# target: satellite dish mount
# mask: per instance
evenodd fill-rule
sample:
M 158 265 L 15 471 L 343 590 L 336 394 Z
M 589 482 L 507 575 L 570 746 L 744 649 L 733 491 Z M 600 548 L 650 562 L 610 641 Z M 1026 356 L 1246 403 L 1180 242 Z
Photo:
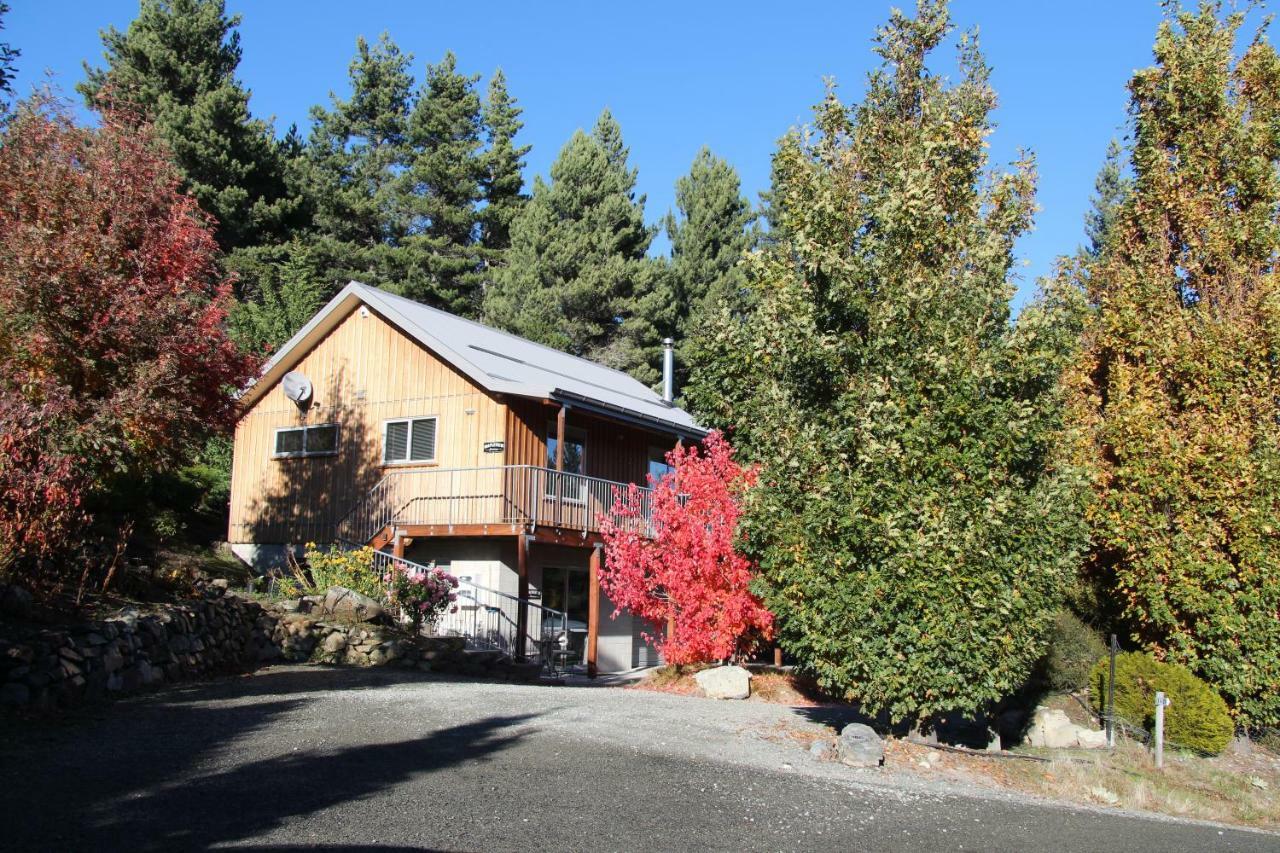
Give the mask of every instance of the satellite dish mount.
M 285 395 L 297 405 L 300 410 L 307 411 L 313 401 L 313 386 L 310 380 L 304 375 L 295 371 L 290 371 L 283 376 L 282 387 Z

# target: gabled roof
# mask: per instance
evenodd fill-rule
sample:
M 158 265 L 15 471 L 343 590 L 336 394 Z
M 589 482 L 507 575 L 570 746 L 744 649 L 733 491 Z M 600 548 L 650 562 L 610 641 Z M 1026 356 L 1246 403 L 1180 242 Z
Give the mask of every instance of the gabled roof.
M 558 400 L 571 406 L 680 436 L 699 438 L 706 434 L 688 413 L 665 400 L 630 375 L 375 288 L 352 281 L 270 358 L 258 379 L 243 393 L 242 406 L 252 405 L 359 304 L 364 304 L 490 393 L 544 400 Z

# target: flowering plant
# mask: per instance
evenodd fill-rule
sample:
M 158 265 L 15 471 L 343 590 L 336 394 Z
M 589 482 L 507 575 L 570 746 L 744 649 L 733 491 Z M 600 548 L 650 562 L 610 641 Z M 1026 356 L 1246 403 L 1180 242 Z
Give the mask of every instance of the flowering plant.
M 433 564 L 427 567 L 408 566 L 394 562 L 388 576 L 384 578 L 390 593 L 390 600 L 412 619 L 415 634 L 419 632 L 423 623 L 430 623 L 446 612 L 456 610 L 458 578 Z

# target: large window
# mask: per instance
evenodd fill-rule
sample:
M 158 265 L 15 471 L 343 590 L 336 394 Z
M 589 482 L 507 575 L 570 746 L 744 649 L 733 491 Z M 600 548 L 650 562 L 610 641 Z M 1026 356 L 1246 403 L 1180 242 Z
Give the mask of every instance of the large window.
M 337 451 L 337 440 L 338 428 L 336 423 L 293 428 L 282 428 L 275 431 L 273 457 L 280 458 L 335 455 Z
M 546 494 L 572 500 L 586 500 L 587 481 L 581 476 L 567 476 L 569 475 L 585 475 L 585 434 L 582 430 L 566 429 L 563 458 L 563 474 L 559 475 L 553 474 L 548 476 Z M 546 467 L 554 471 L 557 467 L 558 440 L 556 427 L 554 423 L 548 426 Z
M 437 418 L 433 417 L 399 419 L 387 421 L 384 425 L 384 439 L 383 462 L 387 464 L 426 463 L 434 462 L 436 458 Z
M 652 485 L 656 486 L 664 476 L 674 470 L 672 466 L 666 462 L 666 452 L 657 447 L 650 447 L 649 453 L 647 473 L 652 479 Z

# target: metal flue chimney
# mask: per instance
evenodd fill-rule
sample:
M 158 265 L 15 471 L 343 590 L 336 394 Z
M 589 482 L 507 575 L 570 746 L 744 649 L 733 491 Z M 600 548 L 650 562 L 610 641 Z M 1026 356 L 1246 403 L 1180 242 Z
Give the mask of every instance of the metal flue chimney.
M 663 388 L 662 395 L 665 402 L 672 402 L 674 397 L 674 351 L 673 346 L 674 342 L 672 338 L 664 338 L 663 343 Z

